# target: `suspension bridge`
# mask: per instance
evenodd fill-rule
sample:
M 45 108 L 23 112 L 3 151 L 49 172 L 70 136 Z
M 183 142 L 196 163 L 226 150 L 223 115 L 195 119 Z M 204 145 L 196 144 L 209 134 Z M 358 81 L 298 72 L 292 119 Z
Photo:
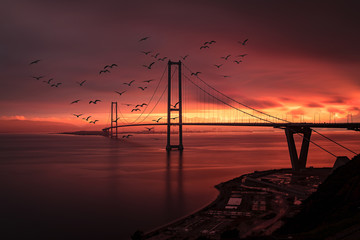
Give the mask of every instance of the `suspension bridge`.
M 308 153 L 310 142 L 332 156 L 337 157 L 337 156 L 310 139 L 313 132 L 319 135 L 345 149 L 353 154 L 357 153 L 337 142 L 329 138 L 313 128 L 323 128 L 344 129 L 358 131 L 360 130 L 360 123 L 354 123 L 350 120 L 349 115 L 346 123 L 337 123 L 335 117 L 332 119 L 330 114 L 329 122 L 323 122 L 319 115 L 314 117 L 311 122 L 306 122 L 304 116 L 298 118 L 298 122 L 288 120 L 288 116 L 274 115 L 265 112 L 252 107 L 229 96 L 218 90 L 199 76 L 199 73 L 193 71 L 180 61 L 177 62 L 169 61 L 167 65 L 167 81 L 163 81 L 166 71 L 166 67 L 156 86 L 154 92 L 142 110 L 134 120 L 130 121 L 126 114 L 118 108 L 117 102 L 111 102 L 111 126 L 103 129 L 111 138 L 118 138 L 118 128 L 142 126 L 166 126 L 167 138 L 166 150 L 171 151 L 172 149 L 183 150 L 183 126 L 222 126 L 245 127 L 269 127 L 283 129 L 286 136 L 292 168 L 296 171 L 300 170 L 306 167 Z M 295 142 L 294 135 L 298 135 L 303 139 L 300 150 L 300 155 L 298 155 Z M 157 108 L 163 108 L 160 114 L 164 114 L 166 107 L 166 116 L 154 113 Z M 171 142 L 173 134 L 177 134 L 178 139 L 175 144 Z M 172 128 L 176 128 L 176 133 L 171 131 Z M 157 120 L 153 119 L 155 116 Z

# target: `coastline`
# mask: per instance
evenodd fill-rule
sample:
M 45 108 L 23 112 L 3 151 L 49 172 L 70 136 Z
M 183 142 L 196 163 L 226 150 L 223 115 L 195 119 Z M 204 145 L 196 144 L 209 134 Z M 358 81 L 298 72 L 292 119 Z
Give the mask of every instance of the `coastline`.
M 283 225 L 283 219 L 295 215 L 299 210 L 300 203 L 313 193 L 319 185 L 331 173 L 331 168 L 308 168 L 300 172 L 295 172 L 290 169 L 274 169 L 244 174 L 228 181 L 220 183 L 214 186 L 219 192 L 215 200 L 211 202 L 207 205 L 183 217 L 147 232 L 143 235 L 143 239 L 157 240 L 170 238 L 179 239 L 196 239 L 199 237 L 206 237 L 209 239 L 220 239 L 220 235 L 224 232 L 237 226 L 243 222 L 248 223 L 240 228 L 240 237 L 245 238 L 251 236 L 265 236 L 270 234 Z M 273 199 L 279 200 L 274 202 Z

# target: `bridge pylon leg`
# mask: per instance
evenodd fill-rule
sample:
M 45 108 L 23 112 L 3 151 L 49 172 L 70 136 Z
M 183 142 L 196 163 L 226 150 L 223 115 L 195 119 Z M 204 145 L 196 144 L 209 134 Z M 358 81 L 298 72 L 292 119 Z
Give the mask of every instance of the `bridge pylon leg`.
M 312 129 L 307 127 L 297 127 L 299 128 L 291 127 L 286 127 L 285 130 L 289 151 L 292 168 L 295 171 L 299 171 L 306 168 L 307 159 Z M 298 156 L 297 152 L 294 138 L 294 134 L 298 134 L 299 133 L 303 135 L 303 139 L 300 152 L 300 156 Z
M 117 125 L 118 118 L 117 107 L 117 102 L 111 102 L 111 120 L 110 137 L 113 138 L 118 138 L 118 123 Z
M 169 60 L 168 65 L 168 94 L 167 115 L 167 142 L 166 149 L 167 151 L 171 151 L 173 149 L 177 149 L 181 151 L 184 149 L 183 144 L 182 123 L 182 84 L 181 61 L 175 62 L 173 62 Z M 172 104 L 171 100 L 172 90 L 172 79 L 171 66 L 173 65 L 177 65 L 178 67 L 178 102 L 173 105 Z M 171 142 L 171 125 L 178 125 L 178 134 L 179 138 L 178 143 L 177 145 L 172 145 Z M 171 112 L 178 112 L 178 116 L 177 117 L 179 122 L 180 123 L 176 124 L 171 123 Z

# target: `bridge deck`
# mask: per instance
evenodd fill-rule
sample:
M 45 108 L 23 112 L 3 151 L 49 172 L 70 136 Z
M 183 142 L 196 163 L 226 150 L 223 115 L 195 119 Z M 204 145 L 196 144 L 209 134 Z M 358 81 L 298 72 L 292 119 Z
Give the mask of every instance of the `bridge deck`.
M 182 123 L 183 126 L 238 126 L 261 127 L 265 127 L 282 128 L 293 127 L 297 128 L 301 127 L 318 128 L 341 128 L 358 131 L 360 130 L 360 123 Z M 118 128 L 126 127 L 145 126 L 166 126 L 168 123 L 145 123 L 141 124 L 133 124 L 117 125 Z M 112 127 L 104 128 L 103 131 L 106 131 L 112 128 L 116 128 L 116 126 Z M 170 123 L 174 126 L 179 126 L 179 123 Z

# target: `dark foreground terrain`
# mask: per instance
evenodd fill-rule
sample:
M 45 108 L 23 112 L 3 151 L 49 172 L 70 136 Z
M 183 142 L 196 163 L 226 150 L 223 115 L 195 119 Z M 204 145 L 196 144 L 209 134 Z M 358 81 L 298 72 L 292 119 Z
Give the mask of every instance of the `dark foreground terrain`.
M 217 199 L 211 204 L 200 211 L 185 218 L 146 234 L 139 231 L 133 234 L 132 239 L 149 239 L 153 240 L 168 239 L 360 239 L 360 156 L 358 155 L 345 165 L 340 167 L 333 171 L 329 168 L 314 169 L 310 168 L 300 172 L 294 172 L 290 169 L 272 170 L 247 174 L 216 186 L 220 193 Z

